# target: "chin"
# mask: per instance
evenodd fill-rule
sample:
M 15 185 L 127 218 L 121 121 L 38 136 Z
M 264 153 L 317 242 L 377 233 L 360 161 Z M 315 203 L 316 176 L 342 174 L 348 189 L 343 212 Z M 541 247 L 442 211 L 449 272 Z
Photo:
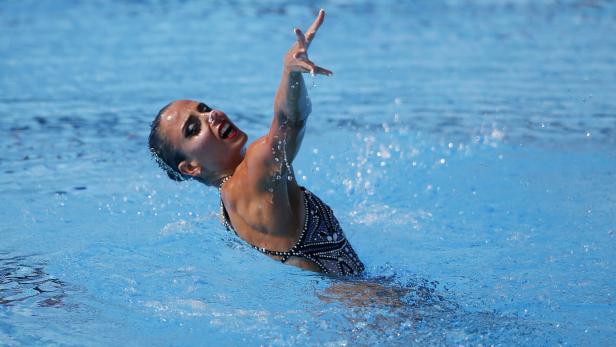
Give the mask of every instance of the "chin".
M 244 132 L 240 131 L 237 137 L 236 144 L 234 147 L 236 146 L 239 147 L 240 151 L 242 151 L 242 158 L 243 156 L 243 149 L 245 146 L 247 142 L 248 138 L 246 134 Z

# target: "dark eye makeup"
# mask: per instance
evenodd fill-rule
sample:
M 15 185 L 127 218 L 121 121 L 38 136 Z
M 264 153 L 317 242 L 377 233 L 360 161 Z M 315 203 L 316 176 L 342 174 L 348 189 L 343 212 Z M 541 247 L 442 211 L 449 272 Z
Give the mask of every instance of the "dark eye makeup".
M 212 110 L 209 106 L 204 103 L 199 103 L 197 107 L 197 111 L 201 113 L 210 112 Z
M 184 126 L 184 136 L 187 137 L 192 137 L 198 135 L 201 129 L 201 123 L 198 117 L 192 115 L 190 116 L 189 116 Z

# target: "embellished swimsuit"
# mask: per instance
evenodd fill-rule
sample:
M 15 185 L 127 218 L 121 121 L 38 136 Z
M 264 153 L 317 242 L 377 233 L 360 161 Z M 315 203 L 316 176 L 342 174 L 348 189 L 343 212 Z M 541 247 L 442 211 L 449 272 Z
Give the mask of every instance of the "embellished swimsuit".
M 298 241 L 290 250 L 285 252 L 273 251 L 252 245 L 252 247 L 267 255 L 280 256 L 282 264 L 292 256 L 304 258 L 316 263 L 323 273 L 341 276 L 358 275 L 364 271 L 364 266 L 347 240 L 331 208 L 324 203 L 314 194 L 302 187 L 304 195 L 304 204 L 305 216 L 304 225 Z M 227 230 L 232 230 L 238 235 L 231 225 L 230 220 L 221 198 L 221 213 L 222 221 Z

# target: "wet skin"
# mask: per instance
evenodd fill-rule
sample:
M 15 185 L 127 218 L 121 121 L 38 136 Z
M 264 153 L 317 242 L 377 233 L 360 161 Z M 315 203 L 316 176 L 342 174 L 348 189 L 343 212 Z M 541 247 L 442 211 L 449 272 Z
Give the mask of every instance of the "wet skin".
M 200 102 L 187 100 L 180 100 L 172 103 L 161 116 L 160 125 L 160 132 L 172 146 L 184 154 L 189 160 L 180 163 L 180 171 L 191 176 L 201 176 L 210 173 L 232 173 L 242 160 L 242 150 L 247 140 L 247 135 L 234 125 L 225 113 L 219 110 L 215 110 L 199 108 Z M 228 122 L 230 126 L 230 133 L 223 138 L 222 130 Z
M 243 148 L 247 141 L 247 135 L 236 127 L 223 111 L 208 109 L 196 101 L 182 100 L 173 102 L 161 116 L 160 131 L 170 144 L 181 151 L 188 158 L 177 165 L 180 172 L 200 179 L 206 184 L 218 187 L 225 176 L 232 176 L 222 185 L 221 195 L 230 218 L 231 224 L 241 238 L 253 245 L 275 251 L 288 251 L 298 240 L 305 220 L 303 194 L 295 179 L 292 162 L 300 147 L 303 137 L 306 121 L 311 109 L 302 73 L 332 75 L 331 71 L 318 66 L 308 59 L 308 48 L 326 14 L 322 9 L 305 36 L 299 28 L 294 30 L 297 40 L 285 56 L 282 76 L 274 101 L 274 115 L 269 133 L 251 143 L 244 154 Z M 319 272 L 318 266 L 305 258 L 291 257 L 286 263 Z

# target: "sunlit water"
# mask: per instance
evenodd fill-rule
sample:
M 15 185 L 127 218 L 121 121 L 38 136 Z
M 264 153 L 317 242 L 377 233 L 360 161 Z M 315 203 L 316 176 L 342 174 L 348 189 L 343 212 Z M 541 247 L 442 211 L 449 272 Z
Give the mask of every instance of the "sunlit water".
M 0 314 L 0 345 L 201 345 L 205 343 L 288 345 L 530 344 L 607 345 L 616 339 L 615 289 L 616 233 L 616 6 L 606 1 L 467 1 L 313 2 L 235 2 L 205 3 L 132 1 L 127 3 L 10 1 L 0 3 Z M 350 240 L 367 267 L 366 279 L 349 283 L 282 265 L 262 256 L 219 226 L 217 191 L 198 185 L 173 183 L 151 162 L 145 145 L 150 122 L 159 108 L 174 98 L 199 99 L 226 111 L 253 139 L 268 130 L 283 54 L 293 40 L 292 26 L 307 26 L 320 6 L 328 10 L 327 19 L 311 49 L 311 59 L 336 73 L 331 78 L 306 76 L 314 106 L 306 137 L 294 165 L 299 180 L 334 208 Z

